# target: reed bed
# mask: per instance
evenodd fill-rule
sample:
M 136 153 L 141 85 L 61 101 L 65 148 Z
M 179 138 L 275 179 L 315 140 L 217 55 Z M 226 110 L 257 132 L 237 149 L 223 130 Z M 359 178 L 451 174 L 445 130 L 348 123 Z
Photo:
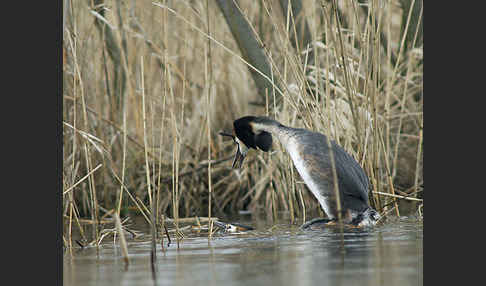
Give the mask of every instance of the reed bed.
M 413 14 L 399 5 L 408 1 L 303 1 L 303 13 L 297 16 L 306 19 L 313 40 L 308 47 L 294 47 L 290 39 L 298 32 L 289 30 L 289 24 L 276 0 L 239 1 L 239 7 L 252 26 L 270 62 L 277 88 L 264 94 L 259 93 L 234 39 L 215 1 L 70 1 L 65 10 L 63 82 L 63 216 L 65 220 L 64 240 L 67 247 L 72 245 L 71 231 L 77 227 L 84 238 L 81 220 L 90 219 L 95 226 L 94 239 L 99 238 L 103 226 L 102 219 L 113 214 L 122 218 L 132 212 L 142 215 L 152 227 L 161 234 L 168 219 L 178 228 L 179 217 L 221 217 L 244 210 L 273 219 L 280 212 L 287 212 L 292 222 L 301 223 L 312 214 L 322 214 L 318 203 L 307 190 L 294 168 L 290 158 L 278 143 L 274 143 L 272 153 L 250 152 L 241 170 L 231 170 L 231 161 L 235 146 L 217 134 L 221 131 L 231 131 L 233 120 L 245 115 L 268 115 L 286 125 L 320 131 L 335 140 L 357 159 L 368 175 L 372 184 L 370 203 L 383 214 L 423 213 L 423 42 L 411 21 Z M 410 39 L 404 29 L 415 29 Z

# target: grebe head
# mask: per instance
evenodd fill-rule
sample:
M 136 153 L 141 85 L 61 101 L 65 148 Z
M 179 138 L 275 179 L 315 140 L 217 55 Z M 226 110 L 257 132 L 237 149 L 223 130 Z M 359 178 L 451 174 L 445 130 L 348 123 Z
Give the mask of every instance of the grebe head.
M 272 138 L 271 134 L 265 131 L 255 129 L 253 123 L 257 122 L 259 124 L 266 124 L 265 117 L 246 116 L 233 121 L 233 134 L 219 133 L 224 136 L 231 136 L 237 145 L 237 150 L 232 166 L 234 168 L 241 168 L 243 161 L 247 154 L 250 148 L 259 149 L 266 152 L 269 151 L 272 145 Z M 269 118 L 267 124 L 273 124 Z

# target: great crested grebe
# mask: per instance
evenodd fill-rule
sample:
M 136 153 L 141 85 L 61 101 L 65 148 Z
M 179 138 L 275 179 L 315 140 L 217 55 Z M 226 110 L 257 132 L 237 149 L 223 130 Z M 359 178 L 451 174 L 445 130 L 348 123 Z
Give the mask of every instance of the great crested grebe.
M 221 135 L 231 136 L 237 144 L 237 151 L 233 163 L 233 168 L 240 168 L 249 148 L 258 149 L 268 152 L 272 144 L 272 136 L 276 137 L 288 152 L 298 172 L 309 189 L 319 202 L 328 218 L 324 219 L 315 219 L 305 223 L 302 228 L 307 229 L 320 224 L 337 221 L 338 211 L 334 185 L 333 173 L 329 149 L 326 136 L 320 133 L 310 131 L 305 129 L 288 127 L 268 117 L 245 116 L 234 121 L 233 135 L 221 133 Z M 364 171 L 354 158 L 332 140 L 331 142 L 338 181 L 343 223 L 361 227 L 375 225 L 380 216 L 374 209 L 370 207 L 368 198 L 369 182 L 368 178 Z

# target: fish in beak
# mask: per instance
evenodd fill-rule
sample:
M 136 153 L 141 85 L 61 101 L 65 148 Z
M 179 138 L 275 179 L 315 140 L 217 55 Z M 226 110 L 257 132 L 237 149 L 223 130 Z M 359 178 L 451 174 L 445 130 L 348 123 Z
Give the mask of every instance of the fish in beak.
M 239 141 L 236 137 L 237 145 L 237 151 L 234 158 L 232 166 L 232 168 L 241 168 L 243 161 L 248 151 L 248 149 L 245 144 L 241 143 L 243 142 L 237 142 Z
M 237 151 L 234 158 L 232 165 L 232 168 L 241 168 L 244 159 L 249 149 L 248 147 L 235 136 L 232 134 L 227 133 L 223 132 L 218 133 L 223 136 L 231 137 L 236 144 L 237 146 Z

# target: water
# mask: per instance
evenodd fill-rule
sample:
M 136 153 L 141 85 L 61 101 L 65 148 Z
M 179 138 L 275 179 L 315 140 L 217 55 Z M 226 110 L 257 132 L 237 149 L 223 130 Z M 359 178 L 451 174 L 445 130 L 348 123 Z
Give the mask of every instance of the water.
M 206 236 L 193 235 L 184 239 L 178 250 L 175 241 L 163 252 L 159 242 L 157 246 L 156 279 L 152 278 L 150 262 L 150 241 L 145 239 L 141 241 L 128 240 L 128 249 L 130 264 L 126 271 L 119 244 L 113 244 L 113 239 L 107 239 L 98 249 L 94 247 L 64 251 L 63 285 L 223 285 L 227 286 L 236 285 L 423 285 L 423 223 L 411 218 L 400 218 L 367 231 L 357 230 L 347 230 L 344 234 L 344 249 L 342 245 L 341 235 L 337 229 L 329 229 L 322 231 L 300 231 L 294 226 L 281 224 L 272 230 L 266 227 L 242 234 L 226 234 L 216 235 L 209 243 Z

